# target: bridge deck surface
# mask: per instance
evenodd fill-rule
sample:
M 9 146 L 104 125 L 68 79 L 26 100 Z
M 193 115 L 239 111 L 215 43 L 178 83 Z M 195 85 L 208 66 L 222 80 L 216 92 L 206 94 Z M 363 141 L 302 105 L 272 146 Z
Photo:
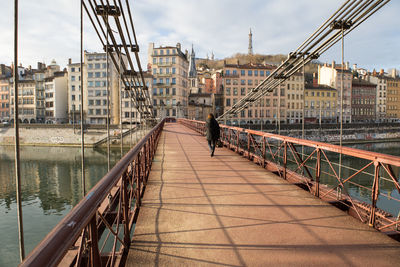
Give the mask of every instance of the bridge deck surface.
M 166 125 L 162 134 L 142 204 L 126 266 L 216 266 L 314 266 L 318 265 L 335 266 L 400 266 L 400 247 L 399 243 L 365 225 L 336 208 L 314 197 L 307 192 L 285 181 L 226 148 L 217 148 L 215 157 L 211 158 L 204 137 L 179 124 L 170 123 Z

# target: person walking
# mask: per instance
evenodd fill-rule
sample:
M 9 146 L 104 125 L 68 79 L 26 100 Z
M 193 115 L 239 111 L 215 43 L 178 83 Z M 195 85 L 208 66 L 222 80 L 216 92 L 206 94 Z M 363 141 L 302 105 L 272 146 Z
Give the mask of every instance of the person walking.
M 220 137 L 220 128 L 218 123 L 215 119 L 214 115 L 211 113 L 210 113 L 207 118 L 206 123 L 206 137 L 210 151 L 211 155 L 209 155 L 213 158 L 216 145 L 217 142 Z

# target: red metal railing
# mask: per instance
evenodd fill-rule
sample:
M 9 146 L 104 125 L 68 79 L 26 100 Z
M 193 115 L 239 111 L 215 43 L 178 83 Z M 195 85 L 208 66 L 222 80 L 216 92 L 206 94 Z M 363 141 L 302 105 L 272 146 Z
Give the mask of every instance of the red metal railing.
M 113 266 L 118 265 L 124 252 L 129 248 L 131 231 L 139 210 L 141 197 L 150 171 L 152 161 L 165 121 L 165 119 L 156 126 L 107 173 L 88 193 L 41 242 L 28 256 L 21 264 L 21 266 L 54 266 L 59 264 L 65 266 Z
M 400 238 L 400 223 L 399 216 L 394 216 L 400 213 L 400 197 L 392 196 L 391 192 L 395 190 L 400 194 L 399 177 L 400 157 L 377 153 L 346 147 L 283 136 L 235 127 L 221 125 L 221 140 L 224 146 L 244 156 L 271 171 L 276 172 L 280 177 L 298 185 L 320 198 L 330 202 L 370 225 L 396 238 Z M 200 133 L 205 134 L 205 122 L 179 119 L 178 122 Z M 386 211 L 384 205 L 378 202 L 382 199 L 390 200 L 394 209 L 390 212 Z M 360 195 L 369 195 L 369 197 L 361 197 L 350 194 L 349 190 L 358 191 Z

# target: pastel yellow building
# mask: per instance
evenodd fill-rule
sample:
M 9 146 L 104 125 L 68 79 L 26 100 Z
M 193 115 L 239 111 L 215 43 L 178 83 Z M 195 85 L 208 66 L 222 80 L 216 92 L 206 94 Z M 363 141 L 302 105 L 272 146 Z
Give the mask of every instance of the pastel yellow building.
M 329 122 L 336 122 L 338 117 L 336 108 L 337 94 L 337 90 L 329 86 L 323 85 L 306 85 L 305 90 L 305 121 L 312 122 L 320 122 L 324 123 Z

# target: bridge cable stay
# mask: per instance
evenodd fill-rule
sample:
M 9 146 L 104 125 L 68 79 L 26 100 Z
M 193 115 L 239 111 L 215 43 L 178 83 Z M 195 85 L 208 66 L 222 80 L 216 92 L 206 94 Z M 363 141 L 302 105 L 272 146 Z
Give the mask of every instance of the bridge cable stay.
M 109 173 L 110 169 L 110 119 L 110 82 L 112 79 L 112 75 L 110 78 L 112 71 L 110 71 L 109 60 L 109 32 L 107 29 L 106 38 L 106 45 L 105 49 L 106 55 L 106 71 L 107 75 L 106 86 L 106 92 L 107 112 L 107 119 L 106 123 L 107 133 L 107 170 Z M 108 20 L 108 15 L 106 18 L 107 22 Z
M 83 57 L 84 53 L 83 46 L 83 9 L 82 0 L 81 0 L 80 9 L 80 91 L 81 97 L 80 106 L 80 117 L 81 123 L 80 121 L 81 131 L 81 176 L 82 192 L 82 196 L 83 198 L 86 194 L 86 187 L 85 170 L 84 137 L 84 114 L 83 110 L 84 104 L 83 106 L 84 101 L 83 84 Z
M 19 247 L 20 261 L 22 262 L 25 257 L 24 235 L 23 224 L 22 204 L 21 195 L 21 184 L 20 161 L 19 124 L 18 93 L 18 84 L 19 80 L 18 67 L 18 0 L 14 0 L 14 65 L 13 69 L 14 83 L 14 120 L 15 142 L 15 173 L 16 191 L 17 213 L 18 227 L 19 243 Z
M 97 35 L 103 46 L 107 53 L 110 57 L 116 71 L 121 78 L 122 83 L 126 91 L 133 91 L 132 99 L 140 117 L 150 120 L 154 118 L 150 97 L 145 81 L 139 58 L 139 47 L 136 39 L 132 17 L 128 1 L 126 1 L 125 8 L 121 1 L 114 0 L 112 6 L 108 0 L 105 2 L 102 0 L 99 2 L 95 0 L 83 0 L 84 4 L 85 10 Z M 120 54 L 126 58 L 120 62 L 120 67 L 117 62 L 117 58 Z M 110 39 L 110 43 L 105 42 L 107 36 L 106 31 Z M 130 52 L 134 53 L 134 57 L 136 66 Z M 107 19 L 110 16 L 115 19 L 110 21 Z M 112 27 L 116 28 L 117 32 L 112 31 Z M 127 21 L 126 16 L 128 15 L 130 24 Z M 134 36 L 133 40 L 130 35 Z M 135 68 L 139 69 L 136 72 Z M 122 17 L 122 23 L 120 20 Z
M 335 44 L 341 40 L 341 31 L 337 31 L 337 25 L 345 24 L 343 36 L 345 36 L 388 3 L 391 0 L 371 0 L 367 1 L 353 0 L 348 0 L 309 37 L 293 52 L 289 54 L 286 60 L 272 72 L 269 76 L 242 98 L 234 105 L 217 118 L 218 121 L 228 119 L 247 107 L 260 98 L 268 95 L 275 90 L 279 83 L 287 80 L 290 76 L 299 71 L 302 66 L 317 58 Z

